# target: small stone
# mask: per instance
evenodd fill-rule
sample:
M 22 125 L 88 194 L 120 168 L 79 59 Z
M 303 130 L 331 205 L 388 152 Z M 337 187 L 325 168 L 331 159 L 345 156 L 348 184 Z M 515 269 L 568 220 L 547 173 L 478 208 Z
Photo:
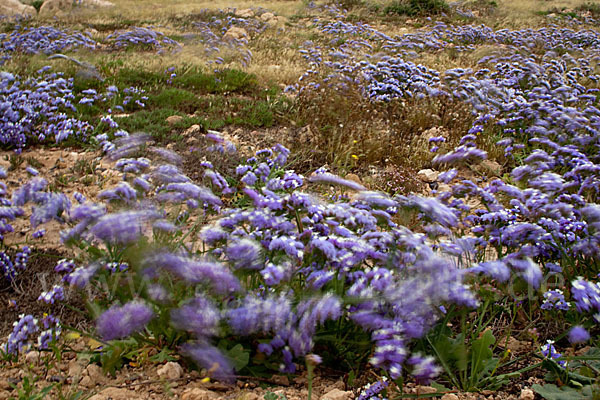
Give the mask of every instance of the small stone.
M 197 124 L 193 124 L 187 129 L 186 130 L 183 134 L 184 138 L 186 136 L 190 136 L 194 134 L 202 132 L 201 131 L 201 127 Z
M 522 389 L 520 393 L 519 400 L 533 400 L 535 399 L 535 395 L 533 391 L 531 389 L 527 388 L 523 389 Z
M 157 369 L 157 373 L 159 377 L 173 380 L 178 379 L 182 376 L 183 372 L 182 367 L 178 363 L 174 362 L 167 362 L 166 364 Z
M 282 386 L 289 386 L 289 380 L 287 376 L 283 375 L 273 375 L 271 379 L 275 384 Z
M 239 400 L 259 400 L 259 396 L 255 393 L 251 392 L 245 392 L 247 393 L 243 393 L 239 398 Z
M 226 39 L 233 39 L 238 40 L 244 38 L 248 38 L 248 34 L 246 30 L 242 28 L 233 26 L 224 34 L 223 38 Z
M 420 394 L 430 394 L 438 392 L 436 391 L 438 390 L 434 388 L 429 386 L 417 386 L 416 388 L 416 392 Z
M 260 17 L 261 20 L 265 22 L 267 22 L 275 18 L 276 18 L 274 14 L 270 12 L 264 12 Z
M 334 389 L 320 397 L 321 400 L 349 400 L 353 398 L 354 397 L 353 392 L 349 391 L 344 391 L 337 389 Z
M 455 394 L 451 393 L 447 393 L 441 397 L 441 400 L 459 400 L 458 396 Z
M 238 17 L 245 18 L 250 18 L 254 17 L 255 14 L 253 10 L 249 9 L 241 9 L 235 11 L 235 15 Z
M 194 388 L 192 389 L 188 389 L 184 391 L 181 397 L 181 400 L 211 400 L 219 398 L 218 394 L 210 391 L 198 388 Z
M 88 400 L 125 400 L 136 399 L 140 397 L 133 391 L 121 388 L 110 387 L 103 390 L 99 393 L 89 398 Z
M 94 385 L 92 381 L 89 376 L 84 376 L 79 383 L 82 386 L 88 388 L 90 388 Z
M 86 367 L 87 376 L 91 379 L 91 384 L 94 385 L 99 384 L 104 382 L 105 378 L 103 371 L 101 367 L 95 364 L 91 364 Z
M 362 185 L 362 183 L 360 177 L 357 175 L 352 173 L 345 175 L 345 179 L 359 184 Z
M 69 363 L 68 375 L 71 377 L 75 378 L 75 377 L 79 379 L 80 378 L 82 373 L 83 373 L 83 368 L 80 363 L 76 360 L 71 360 Z
M 38 363 L 40 357 L 40 353 L 37 351 L 30 351 L 25 355 L 25 359 L 28 364 L 37 364 L 37 361 Z
M 439 173 L 430 169 L 424 169 L 417 172 L 417 177 L 422 181 L 427 183 L 431 183 L 437 181 L 437 180 Z
M 33 6 L 24 4 L 17 0 L 0 0 L 0 15 L 10 16 L 19 15 L 28 15 L 32 16 L 37 14 L 36 10 Z
M 502 170 L 502 166 L 498 163 L 494 161 L 486 159 L 473 168 L 480 173 L 489 176 L 494 176 L 498 177 L 501 176 Z
M 183 117 L 178 115 L 172 115 L 166 118 L 166 122 L 170 125 L 174 125 L 182 121 L 183 121 Z

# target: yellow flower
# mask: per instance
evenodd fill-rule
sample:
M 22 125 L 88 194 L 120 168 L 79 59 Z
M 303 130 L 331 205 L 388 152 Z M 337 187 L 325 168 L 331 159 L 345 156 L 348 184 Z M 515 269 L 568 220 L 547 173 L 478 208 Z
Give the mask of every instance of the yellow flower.
M 76 332 L 70 332 L 64 337 L 68 340 L 74 340 L 79 338 L 80 336 L 80 334 Z
M 360 159 L 359 158 L 357 155 L 353 154 L 352 153 L 351 157 L 356 160 Z

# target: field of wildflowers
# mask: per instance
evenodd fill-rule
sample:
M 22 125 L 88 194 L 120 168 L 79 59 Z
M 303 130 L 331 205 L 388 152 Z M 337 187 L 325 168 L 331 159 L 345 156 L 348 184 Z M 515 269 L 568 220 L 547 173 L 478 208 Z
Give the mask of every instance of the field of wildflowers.
M 320 374 L 339 377 L 347 399 L 458 398 L 582 399 L 600 397 L 600 203 L 600 11 L 588 3 L 572 8 L 540 5 L 530 17 L 536 26 L 504 26 L 504 2 L 412 1 L 384 5 L 367 2 L 294 2 L 287 15 L 264 8 L 215 7 L 125 23 L 108 10 L 78 9 L 54 20 L 5 18 L 0 37 L 0 141 L 3 151 L 0 166 L 0 293 L 15 321 L 0 340 L 0 368 L 22 371 L 0 388 L 7 398 L 86 398 L 95 384 L 84 385 L 60 367 L 68 356 L 115 376 L 128 368 L 173 364 L 195 373 L 196 381 L 243 387 L 243 379 L 264 385 L 304 376 L 300 398 L 335 400 L 312 386 Z M 62 168 L 62 158 L 50 166 L 37 159 L 50 150 L 94 155 Z M 199 398 L 165 389 L 163 397 Z M 285 399 L 285 394 L 266 391 L 264 399 Z M 53 268 L 42 270 L 40 260 L 50 258 Z M 247 398 L 234 391 L 228 398 Z

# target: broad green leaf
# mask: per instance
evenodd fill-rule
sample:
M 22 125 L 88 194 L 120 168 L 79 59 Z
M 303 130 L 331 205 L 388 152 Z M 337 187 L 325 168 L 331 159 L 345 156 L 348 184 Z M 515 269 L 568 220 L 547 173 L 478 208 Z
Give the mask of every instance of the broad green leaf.
M 589 385 L 584 386 L 582 390 L 578 390 L 568 386 L 559 387 L 553 384 L 547 384 L 542 386 L 535 383 L 532 387 L 533 390 L 547 400 L 578 400 L 593 399 L 593 394 L 592 387 Z

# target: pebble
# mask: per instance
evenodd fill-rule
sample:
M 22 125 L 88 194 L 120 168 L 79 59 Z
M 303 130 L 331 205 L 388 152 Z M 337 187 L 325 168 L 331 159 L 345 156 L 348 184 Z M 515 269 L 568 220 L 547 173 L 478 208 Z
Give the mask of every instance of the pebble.
M 189 389 L 184 391 L 181 397 L 181 400 L 211 400 L 219 398 L 216 393 L 206 390 L 198 388 Z
M 422 169 L 424 170 L 420 170 L 417 172 L 417 176 L 421 181 L 429 183 L 435 182 L 438 178 L 439 173 L 430 169 Z
M 37 351 L 30 351 L 25 355 L 25 359 L 28 364 L 37 364 L 39 360 L 40 356 L 40 353 Z
M 349 391 L 343 391 L 338 389 L 334 389 L 323 395 L 320 399 L 323 400 L 346 400 L 353 399 L 354 396 L 353 392 Z
M 441 397 L 441 400 L 459 400 L 458 396 L 455 394 L 451 393 L 447 393 Z
M 127 400 L 140 398 L 134 392 L 126 389 L 110 387 L 103 390 L 99 393 L 89 398 L 89 400 Z
M 519 398 L 519 400 L 534 400 L 535 398 L 535 396 L 534 391 L 528 388 L 524 388 L 526 389 L 522 389 Z
M 159 377 L 173 380 L 178 379 L 183 375 L 183 369 L 178 363 L 174 362 L 167 362 L 166 364 L 158 368 L 157 373 Z

